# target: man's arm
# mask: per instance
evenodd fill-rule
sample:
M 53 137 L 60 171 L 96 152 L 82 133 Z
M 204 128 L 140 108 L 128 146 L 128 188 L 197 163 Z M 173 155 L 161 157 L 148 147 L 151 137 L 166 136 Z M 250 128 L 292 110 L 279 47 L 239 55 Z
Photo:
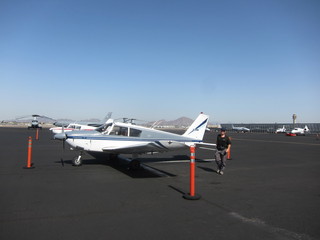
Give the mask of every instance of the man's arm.
M 228 143 L 227 141 L 228 145 L 226 150 L 227 154 L 230 150 L 231 148 L 231 142 L 229 136 L 228 138 Z

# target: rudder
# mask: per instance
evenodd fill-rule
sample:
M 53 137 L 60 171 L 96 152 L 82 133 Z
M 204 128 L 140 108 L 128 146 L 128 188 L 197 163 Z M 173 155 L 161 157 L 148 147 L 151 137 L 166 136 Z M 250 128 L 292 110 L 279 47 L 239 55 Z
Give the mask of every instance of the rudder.
M 184 136 L 190 137 L 198 140 L 202 140 L 206 129 L 208 124 L 209 116 L 202 113 L 197 117 L 197 118 L 187 130 L 183 135 Z

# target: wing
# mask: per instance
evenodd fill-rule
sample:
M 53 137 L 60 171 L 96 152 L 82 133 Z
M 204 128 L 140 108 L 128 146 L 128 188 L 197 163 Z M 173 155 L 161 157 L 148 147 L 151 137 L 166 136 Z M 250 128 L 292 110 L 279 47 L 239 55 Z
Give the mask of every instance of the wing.
M 202 149 L 213 151 L 217 150 L 216 149 L 216 144 L 208 143 L 198 143 L 197 142 L 196 147 L 198 147 Z M 207 146 L 209 147 L 206 147 Z

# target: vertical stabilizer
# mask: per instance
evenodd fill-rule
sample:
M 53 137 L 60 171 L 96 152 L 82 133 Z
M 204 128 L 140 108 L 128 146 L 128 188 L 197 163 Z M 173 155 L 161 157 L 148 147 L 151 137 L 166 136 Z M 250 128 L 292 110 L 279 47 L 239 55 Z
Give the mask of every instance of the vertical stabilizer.
M 108 112 L 108 114 L 103 118 L 102 122 L 103 124 L 107 122 L 111 117 L 112 116 L 112 112 Z
M 209 116 L 202 113 L 197 117 L 197 118 L 187 130 L 183 135 L 184 136 L 190 137 L 198 140 L 202 140 L 206 129 L 208 124 Z

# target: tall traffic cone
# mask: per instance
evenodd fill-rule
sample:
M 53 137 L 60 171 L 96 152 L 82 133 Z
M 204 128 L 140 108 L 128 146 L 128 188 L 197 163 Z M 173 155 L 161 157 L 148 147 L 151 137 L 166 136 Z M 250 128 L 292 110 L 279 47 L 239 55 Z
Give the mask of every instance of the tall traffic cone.
M 188 200 L 198 200 L 202 197 L 200 195 L 196 194 L 195 193 L 195 146 L 193 145 L 194 146 L 190 146 L 190 193 L 188 194 L 184 194 L 184 196 L 183 197 Z
M 39 140 L 39 128 L 37 128 L 36 131 L 36 138 L 34 139 Z
M 27 166 L 23 167 L 25 169 L 32 169 L 36 167 L 33 166 L 32 159 L 32 138 L 33 137 L 29 136 L 28 141 L 28 155 L 27 162 Z

